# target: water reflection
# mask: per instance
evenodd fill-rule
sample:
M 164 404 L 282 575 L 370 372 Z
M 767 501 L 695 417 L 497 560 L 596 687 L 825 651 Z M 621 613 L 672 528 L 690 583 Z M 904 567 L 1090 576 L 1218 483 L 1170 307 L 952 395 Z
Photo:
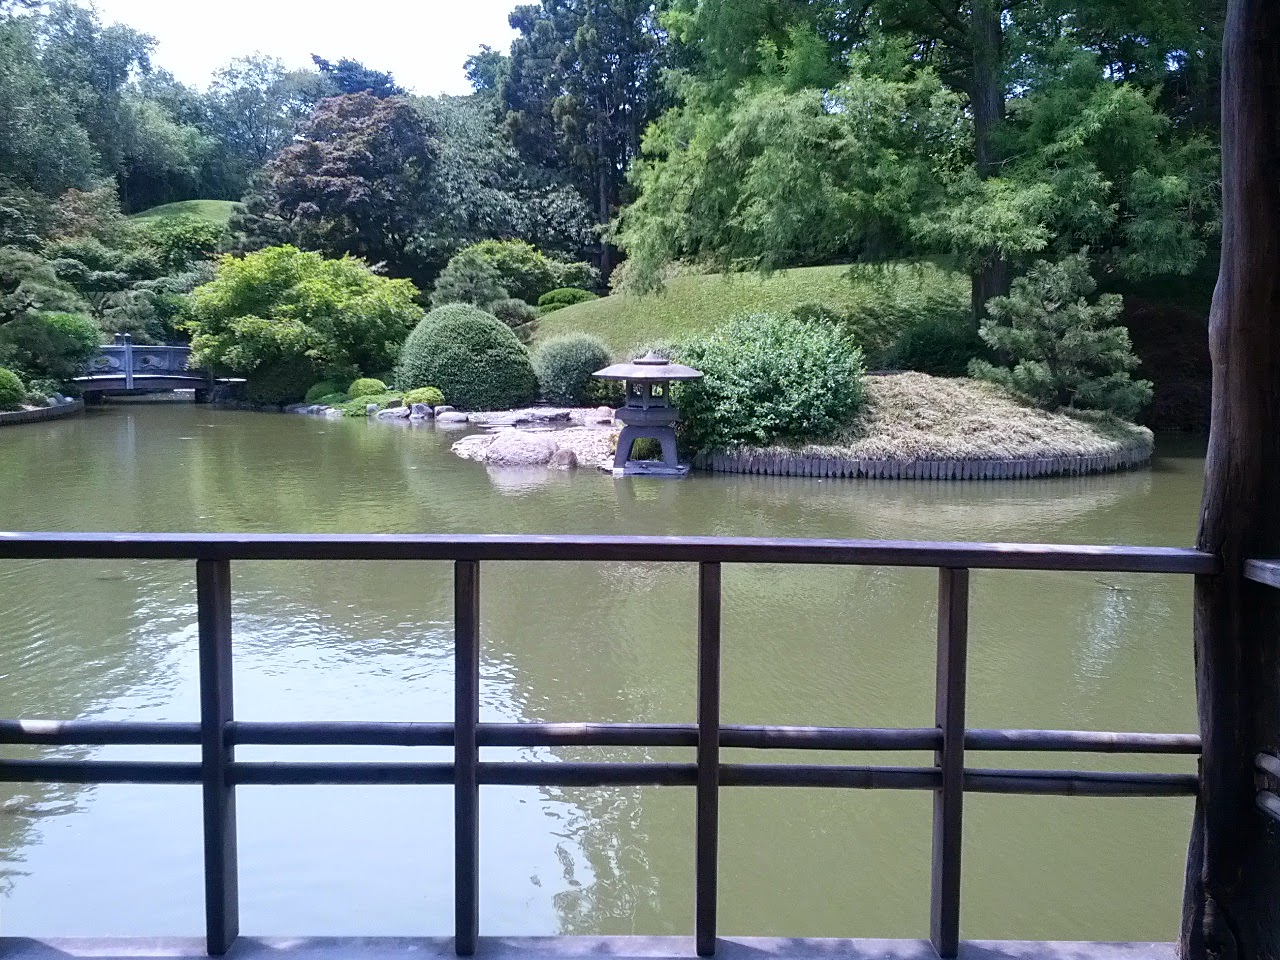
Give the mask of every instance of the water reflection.
M 88 418 L 4 433 L 0 473 L 0 529 L 633 533 L 1190 543 L 1201 467 L 1192 450 L 1159 462 L 1152 473 L 1006 484 L 879 483 L 701 475 L 679 483 L 582 471 L 499 472 L 449 455 L 455 433 L 353 422 L 163 407 L 96 410 Z M 448 563 L 234 564 L 237 715 L 244 719 L 448 720 L 452 714 L 452 580 Z M 974 572 L 969 710 L 972 725 L 1191 730 L 1190 583 L 1178 578 Z M 490 563 L 482 569 L 483 719 L 690 722 L 695 716 L 696 577 L 690 565 Z M 727 566 L 724 575 L 724 717 L 728 723 L 932 725 L 936 577 L 929 569 Z M 451 925 L 452 801 L 447 788 L 245 788 L 240 803 L 245 931 L 253 933 L 448 933 Z M 687 933 L 692 924 L 692 791 L 676 789 L 544 790 L 504 787 L 482 791 L 482 924 L 491 933 Z M 1 563 L 0 576 L 0 696 L 8 716 L 190 719 L 197 717 L 193 564 Z M 1183 802 L 973 798 L 966 823 L 965 936 L 1172 938 L 1189 809 Z M 723 929 L 742 934 L 920 936 L 926 925 L 930 798 L 925 794 L 739 789 L 724 792 Z M 201 928 L 198 789 L 147 787 L 22 789 L 15 810 L 0 809 L 0 847 L 6 933 L 195 934 Z M 688 751 L 486 751 L 486 759 L 688 759 Z M 333 759 L 446 759 L 447 750 L 325 749 Z M 321 756 L 319 749 L 258 748 L 247 759 Z M 133 747 L 73 755 L 174 757 L 182 753 Z M 1167 757 L 1151 769 L 1181 769 Z

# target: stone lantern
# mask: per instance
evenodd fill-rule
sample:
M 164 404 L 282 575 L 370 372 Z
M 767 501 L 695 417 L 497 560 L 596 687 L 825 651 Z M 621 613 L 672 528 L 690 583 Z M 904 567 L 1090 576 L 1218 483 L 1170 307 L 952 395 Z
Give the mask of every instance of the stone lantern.
M 685 476 L 690 468 L 678 464 L 675 427 L 679 417 L 678 411 L 671 403 L 671 383 L 699 379 L 704 375 L 693 368 L 675 363 L 652 352 L 629 363 L 615 364 L 593 374 L 598 378 L 625 382 L 625 404 L 615 412 L 615 418 L 624 424 L 618 441 L 614 465 L 614 475 L 644 474 L 666 476 Z M 641 438 L 650 438 L 659 442 L 663 450 L 661 462 L 631 460 L 634 443 Z

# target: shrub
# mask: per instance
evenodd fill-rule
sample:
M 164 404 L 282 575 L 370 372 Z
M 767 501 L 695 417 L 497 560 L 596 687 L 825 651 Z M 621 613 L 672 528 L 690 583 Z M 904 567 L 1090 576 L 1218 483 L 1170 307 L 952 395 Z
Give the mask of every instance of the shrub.
M 443 393 L 437 388 L 429 386 L 409 390 L 404 396 L 404 404 L 411 405 L 420 403 L 432 407 L 443 405 L 445 401 Z
M 166 274 L 174 274 L 186 271 L 196 262 L 209 259 L 215 255 L 227 232 L 225 226 L 188 214 L 182 214 L 177 216 L 148 219 L 135 226 L 138 240 L 152 251 Z
M 535 322 L 538 316 L 536 309 L 526 302 L 515 298 L 504 298 L 492 302 L 488 307 L 488 311 L 513 329 L 517 329 L 527 324 Z
M 307 390 L 303 400 L 307 403 L 312 404 L 321 402 L 325 398 L 341 394 L 345 398 L 346 392 L 340 383 L 325 380 L 316 383 Z
M 439 306 L 449 302 L 466 302 L 482 304 L 506 297 L 518 298 L 528 302 L 536 302 L 543 293 L 559 287 L 588 285 L 595 282 L 596 273 L 590 265 L 583 263 L 568 263 L 547 257 L 527 242 L 516 240 L 487 240 L 464 248 L 454 255 L 438 279 L 432 298 L 433 306 Z M 475 289 L 483 279 L 506 292 L 481 299 L 474 292 L 467 296 L 458 296 L 459 292 Z
M 407 280 L 391 279 L 376 274 L 362 261 L 349 257 L 333 260 L 286 245 L 254 252 L 241 259 L 226 257 L 219 261 L 214 280 L 195 289 L 189 297 L 189 328 L 193 335 L 193 365 L 254 379 L 259 364 L 295 363 L 308 370 L 308 379 L 297 394 L 300 398 L 319 373 L 331 379 L 384 370 L 393 366 L 405 336 L 421 316 L 416 288 Z M 247 321 L 252 321 L 255 349 L 242 349 Z
M 1056 263 L 1038 261 L 1025 276 L 1014 280 L 1010 297 L 996 297 L 988 303 L 989 318 L 981 324 L 981 337 L 1007 361 L 999 366 L 978 359 L 971 366 L 972 376 L 997 383 L 1046 409 L 1069 408 L 1101 410 L 1132 419 L 1151 398 L 1152 386 L 1148 380 L 1132 380 L 1129 372 L 1138 366 L 1126 327 L 1112 324 L 1124 307 L 1120 295 L 1101 295 L 1093 305 L 1087 299 L 1096 289 L 1086 254 L 1081 252 Z
M 942 377 L 963 377 L 968 375 L 970 364 L 975 360 L 991 359 L 991 352 L 967 315 L 963 320 L 929 319 L 921 321 L 904 331 L 883 358 L 883 365 L 889 369 L 915 371 Z
M 353 399 L 368 396 L 384 394 L 388 392 L 388 387 L 383 381 L 372 378 L 361 378 L 353 382 L 346 392 Z
M 583 333 L 568 333 L 549 339 L 540 346 L 533 359 L 543 399 L 556 404 L 581 405 L 599 402 L 602 396 L 607 396 L 607 391 L 596 387 L 604 385 L 592 375 L 612 362 L 608 349 L 599 338 Z
M 502 284 L 501 276 L 495 267 L 483 261 L 469 260 L 459 261 L 455 257 L 436 280 L 431 297 L 432 307 L 439 307 L 454 303 L 464 303 L 479 306 L 509 297 L 508 291 Z
M 582 302 L 598 299 L 597 295 L 589 291 L 575 287 L 561 287 L 543 294 L 538 300 L 538 306 L 544 313 L 553 311 Z
M 838 325 L 827 321 L 804 321 L 788 315 L 752 314 L 733 319 L 713 332 L 691 339 L 679 349 L 680 360 L 705 372 L 702 380 L 680 384 L 677 399 L 682 415 L 682 442 L 696 452 L 744 446 L 764 446 L 780 441 L 802 442 L 830 440 L 853 421 L 865 401 L 862 352 Z
M 13 410 L 21 407 L 26 397 L 26 390 L 22 381 L 17 374 L 7 368 L 0 368 L 0 410 Z
M 302 360 L 298 362 L 281 361 L 265 363 L 257 367 L 246 380 L 246 396 L 252 403 L 270 406 L 279 406 L 302 401 L 310 384 L 316 373 L 314 368 Z
M 432 384 L 442 391 L 460 409 L 507 409 L 525 405 L 535 400 L 538 392 L 537 380 L 527 352 L 510 329 L 490 314 L 471 306 L 456 304 L 435 309 L 422 320 L 405 343 L 396 377 L 398 387 L 408 390 Z
M 367 416 L 367 407 L 372 404 L 380 410 L 405 405 L 404 395 L 399 392 L 390 391 L 381 394 L 369 395 L 357 398 L 341 400 L 331 405 L 345 416 L 354 418 Z
M 81 374 L 85 366 L 99 350 L 102 337 L 100 328 L 92 319 L 82 314 L 68 313 L 28 313 L 0 327 L 0 358 L 30 379 L 45 379 L 63 382 Z

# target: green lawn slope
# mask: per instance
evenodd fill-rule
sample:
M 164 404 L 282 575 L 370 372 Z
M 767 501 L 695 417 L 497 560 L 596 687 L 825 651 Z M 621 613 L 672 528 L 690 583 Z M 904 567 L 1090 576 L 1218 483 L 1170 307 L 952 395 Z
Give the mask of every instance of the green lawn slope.
M 240 205 L 234 201 L 218 200 L 188 200 L 157 206 L 130 216 L 135 223 L 182 216 L 193 216 L 224 228 Z
M 667 282 L 662 292 L 651 295 L 615 295 L 575 305 L 547 314 L 539 321 L 537 340 L 577 330 L 600 337 L 615 353 L 623 354 L 652 341 L 677 341 L 693 333 L 712 328 L 738 313 L 758 311 L 788 311 L 804 304 L 818 304 L 837 313 L 854 315 L 868 340 L 892 335 L 892 331 L 875 329 L 880 319 L 900 318 L 938 298 L 967 304 L 968 278 L 928 262 L 912 263 L 796 268 L 765 275 L 744 273 L 679 276 Z

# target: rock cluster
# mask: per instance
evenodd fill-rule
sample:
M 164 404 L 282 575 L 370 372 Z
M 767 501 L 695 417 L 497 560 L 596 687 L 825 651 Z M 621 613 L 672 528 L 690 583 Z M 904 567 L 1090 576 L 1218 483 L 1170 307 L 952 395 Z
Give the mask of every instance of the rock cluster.
M 464 438 L 453 445 L 453 452 L 460 457 L 498 466 L 548 466 L 561 469 L 570 469 L 582 465 L 609 469 L 617 435 L 611 430 L 587 427 L 575 427 L 552 431 L 533 431 L 507 427 L 495 433 L 474 435 Z

